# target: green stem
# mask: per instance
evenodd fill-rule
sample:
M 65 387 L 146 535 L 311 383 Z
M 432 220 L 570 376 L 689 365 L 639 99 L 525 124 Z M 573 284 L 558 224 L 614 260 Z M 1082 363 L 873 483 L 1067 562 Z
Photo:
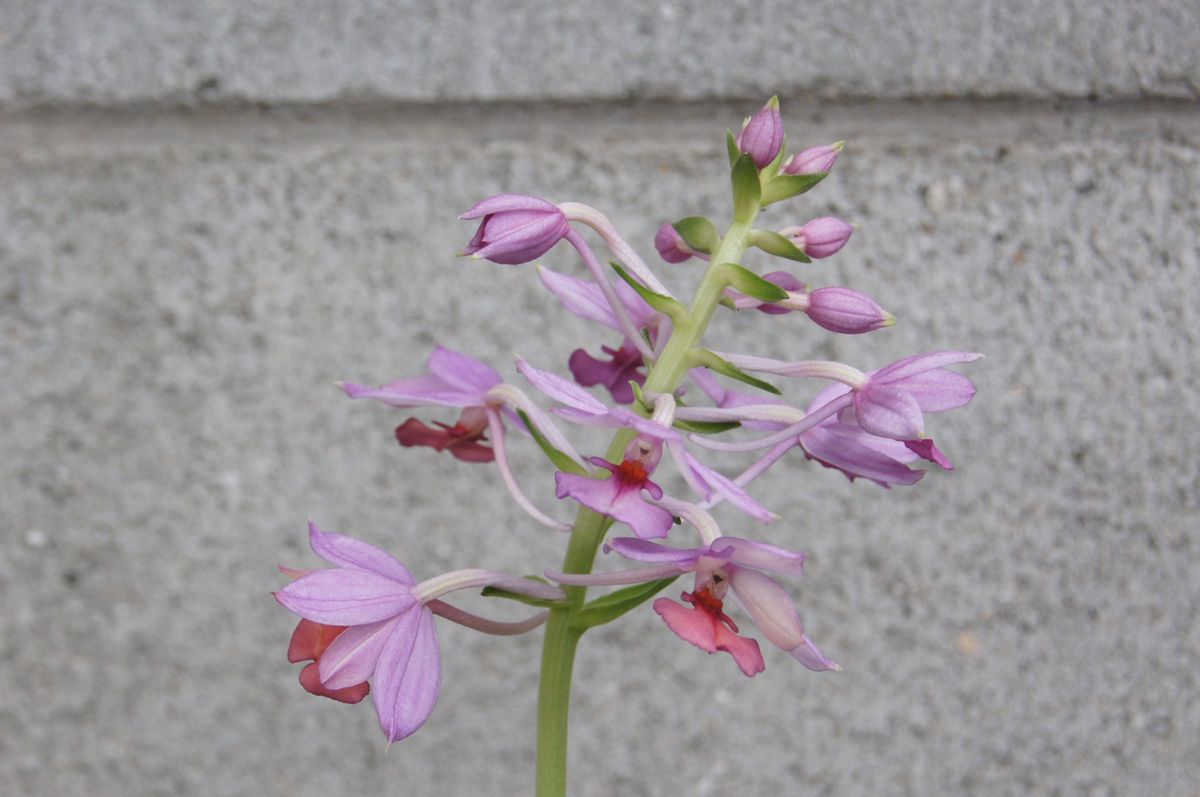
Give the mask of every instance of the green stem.
M 585 605 L 586 587 L 566 587 L 568 606 L 551 610 L 545 629 L 538 698 L 536 797 L 565 797 L 567 777 L 568 716 L 574 655 L 583 630 L 577 627 L 575 619 Z M 645 390 L 664 393 L 674 391 L 691 366 L 689 356 L 704 334 L 727 284 L 716 266 L 727 262 L 738 263 L 746 247 L 756 212 L 748 218 L 734 221 L 711 260 L 701 281 L 686 319 L 677 324 L 662 354 L 647 374 Z M 612 521 L 586 508 L 580 508 L 561 570 L 567 573 L 590 573 L 596 554 Z M 606 455 L 607 460 L 618 461 L 632 436 L 630 429 L 616 433 Z

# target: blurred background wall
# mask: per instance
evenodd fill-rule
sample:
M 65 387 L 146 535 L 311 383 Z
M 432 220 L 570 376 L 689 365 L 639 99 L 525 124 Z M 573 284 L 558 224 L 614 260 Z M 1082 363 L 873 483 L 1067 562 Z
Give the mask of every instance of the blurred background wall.
M 1200 781 L 1197 352 L 1200 329 L 1200 6 L 1193 2 L 611 2 L 1 2 L 0 13 L 0 782 L 4 795 L 499 795 L 531 792 L 538 635 L 496 640 L 441 623 L 444 695 L 426 728 L 387 752 L 368 704 L 350 708 L 303 694 L 283 653 L 295 619 L 269 597 L 283 582 L 274 565 L 310 566 L 305 518 L 390 548 L 421 577 L 473 565 L 529 572 L 558 562 L 563 542 L 525 521 L 488 468 L 394 445 L 391 429 L 406 415 L 343 398 L 333 380 L 381 382 L 416 373 L 435 341 L 476 354 L 510 374 L 512 353 L 558 368 L 574 347 L 616 343 L 556 307 L 529 269 L 455 259 L 473 229 L 455 217 L 481 197 L 507 190 L 601 207 L 675 289 L 688 291 L 697 269 L 659 263 L 650 242 L 660 222 L 700 212 L 728 220 L 724 131 L 779 93 L 792 149 L 846 139 L 835 173 L 814 192 L 768 213 L 777 226 L 833 213 L 861 225 L 842 254 L 794 271 L 808 283 L 865 289 L 900 318 L 896 328 L 840 340 L 800 318 L 726 314 L 712 328 L 722 347 L 773 356 L 839 358 L 869 369 L 914 352 L 955 347 L 988 354 L 965 370 L 980 388 L 972 406 L 931 420 L 931 430 L 959 468 L 889 492 L 794 458 L 756 484 L 755 495 L 785 518 L 760 535 L 810 553 L 807 577 L 792 585 L 811 634 L 845 671 L 812 675 L 772 648 L 766 673 L 751 680 L 669 635 L 648 608 L 585 638 L 576 671 L 571 780 L 574 795 L 1185 795 Z M 552 504 L 549 469 L 518 445 L 519 476 L 544 507 Z M 562 271 L 579 267 L 561 247 L 543 260 Z

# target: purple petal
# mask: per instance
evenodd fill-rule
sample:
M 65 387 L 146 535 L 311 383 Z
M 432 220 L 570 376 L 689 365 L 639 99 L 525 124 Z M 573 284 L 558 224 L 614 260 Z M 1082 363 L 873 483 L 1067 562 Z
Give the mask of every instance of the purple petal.
M 722 549 L 732 563 L 742 566 L 796 576 L 802 575 L 807 553 L 797 552 L 760 542 L 736 537 L 722 536 L 712 543 L 713 549 Z
M 836 671 L 841 669 L 837 663 L 823 655 L 811 640 L 805 637 L 805 642 L 788 652 L 808 670 L 819 672 L 826 671 Z
M 278 601 L 295 614 L 318 623 L 341 626 L 350 626 L 371 623 L 392 617 L 403 611 L 415 602 L 407 586 L 396 581 L 365 570 L 337 568 L 317 571 L 294 581 L 274 595 Z
M 944 470 L 954 470 L 953 465 L 941 450 L 936 446 L 931 438 L 925 438 L 925 439 L 914 441 L 913 440 L 905 441 L 904 445 L 921 458 L 936 464 Z
M 523 218 L 516 214 L 504 214 L 499 216 L 490 216 L 484 222 L 484 245 L 471 254 L 476 257 L 488 259 L 496 263 L 511 265 L 526 263 L 543 255 L 558 242 L 570 228 L 564 217 L 549 215 Z
M 778 517 L 753 499 L 745 490 L 723 475 L 699 462 L 690 452 L 684 451 L 684 460 L 691 470 L 710 491 L 722 494 L 729 503 L 762 523 L 768 523 Z
M 857 477 L 867 478 L 884 487 L 889 487 L 893 484 L 913 485 L 923 477 L 923 471 L 910 468 L 896 458 L 870 445 L 866 441 L 886 441 L 906 451 L 903 443 L 886 438 L 876 438 L 857 428 L 834 423 L 818 425 L 801 436 L 800 445 L 808 456 L 825 466 L 842 471 L 851 481 Z
M 537 389 L 555 401 L 586 414 L 596 416 L 607 415 L 608 407 L 578 385 L 555 374 L 534 367 L 519 356 L 516 360 L 518 371 Z
M 892 382 L 910 377 L 923 372 L 957 363 L 968 363 L 982 358 L 983 354 L 960 351 L 938 351 L 929 353 L 910 356 L 895 362 L 877 371 L 871 375 L 872 380 L 880 382 Z
M 337 636 L 318 660 L 320 683 L 328 689 L 340 689 L 356 685 L 368 680 L 374 675 L 377 663 L 385 644 L 391 635 L 399 618 L 391 618 L 374 623 L 350 627 Z
M 440 692 L 441 681 L 439 648 L 431 611 L 423 605 L 406 613 L 397 623 L 395 629 L 384 646 L 379 658 L 372 691 L 374 704 L 381 727 L 391 743 L 405 738 L 418 730 L 431 714 Z
M 801 619 L 788 592 L 771 578 L 754 570 L 737 567 L 727 568 L 730 585 L 738 602 L 751 616 L 765 637 L 778 647 L 789 652 L 803 644 L 806 640 Z
M 503 211 L 526 210 L 534 210 L 549 213 L 560 213 L 557 207 L 548 201 L 538 198 L 524 195 L 510 194 L 502 194 L 493 196 L 481 201 L 458 217 L 462 220 L 470 220 Z
M 682 570 L 690 570 L 701 556 L 710 554 L 706 548 L 678 549 L 636 538 L 621 537 L 609 541 L 605 546 L 605 551 L 612 550 L 624 557 L 644 562 L 677 564 Z
M 938 412 L 956 408 L 967 404 L 975 394 L 975 387 L 967 378 L 957 373 L 942 369 L 935 369 L 910 376 L 898 382 L 890 382 L 900 386 L 916 399 L 918 404 L 924 412 Z
M 394 407 L 405 408 L 416 406 L 433 405 L 460 407 L 476 406 L 482 403 L 480 393 L 474 390 L 466 391 L 453 387 L 440 378 L 428 374 L 394 381 L 378 388 L 373 388 L 353 383 L 342 383 L 343 389 L 350 398 L 377 400 Z
M 556 496 L 561 499 L 569 496 L 586 507 L 629 525 L 637 536 L 643 538 L 664 538 L 674 523 L 674 517 L 666 510 L 648 503 L 640 496 L 641 490 L 624 484 L 614 477 L 599 480 L 573 474 L 557 472 L 555 476 L 556 484 Z
M 899 440 L 917 439 L 922 436 L 924 429 L 921 409 L 915 398 L 905 390 L 888 384 L 879 384 L 870 379 L 866 386 L 855 393 L 854 406 L 858 423 L 865 430 L 872 434 Z
M 594 282 L 562 274 L 543 267 L 538 271 L 544 285 L 561 300 L 565 307 L 575 315 L 619 331 L 623 330 L 601 288 Z M 614 286 L 619 299 L 628 311 L 635 326 L 641 328 L 647 326 L 656 316 L 656 312 L 623 281 Z
M 309 524 L 310 546 L 316 555 L 337 566 L 368 571 L 409 586 L 415 585 L 416 581 L 405 567 L 390 555 L 379 548 L 345 535 L 321 531 L 311 520 Z
M 569 358 L 568 365 L 577 383 L 585 387 L 602 385 L 610 391 L 614 401 L 624 404 L 631 404 L 635 397 L 629 382 L 644 384 L 645 375 L 639 372 L 644 365 L 644 360 L 640 352 L 626 340 L 618 350 L 612 350 L 604 347 L 605 351 L 611 355 L 611 360 L 602 360 L 594 357 L 582 349 L 575 350 Z
M 442 380 L 447 384 L 464 392 L 484 393 L 503 381 L 501 375 L 494 369 L 482 362 L 465 354 L 438 345 L 426 360 L 426 367 L 432 375 Z

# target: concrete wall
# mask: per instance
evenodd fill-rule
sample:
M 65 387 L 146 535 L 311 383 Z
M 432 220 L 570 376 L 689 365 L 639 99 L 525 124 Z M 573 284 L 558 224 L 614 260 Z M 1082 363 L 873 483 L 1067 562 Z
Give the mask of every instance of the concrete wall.
M 388 546 L 421 577 L 475 564 L 527 573 L 558 562 L 563 541 L 525 522 L 490 471 L 391 441 L 400 413 L 344 400 L 332 380 L 384 381 L 416 372 L 435 341 L 473 352 L 505 370 L 513 351 L 550 368 L 577 346 L 612 342 L 558 310 L 529 270 L 454 259 L 472 229 L 454 218 L 477 199 L 506 189 L 601 207 L 645 254 L 659 222 L 698 212 L 727 220 L 723 131 L 778 91 L 793 146 L 847 139 L 836 173 L 812 194 L 769 214 L 774 225 L 834 212 L 862 225 L 843 254 L 795 271 L 808 282 L 866 289 L 901 319 L 897 328 L 839 340 L 794 317 L 721 317 L 709 340 L 770 356 L 841 358 L 869 369 L 909 353 L 953 346 L 988 354 L 967 371 L 981 391 L 970 407 L 930 421 L 959 468 L 889 492 L 794 459 L 756 484 L 755 495 L 785 518 L 763 532 L 723 513 L 727 528 L 811 552 L 807 577 L 792 585 L 811 633 L 845 672 L 813 675 L 772 649 L 767 672 L 751 680 L 668 635 L 648 609 L 585 638 L 577 668 L 572 745 L 572 794 L 1185 795 L 1200 778 L 1200 614 L 1198 345 L 1200 285 L 1200 11 L 1194 2 L 910 3 L 209 3 L 0 3 L 0 419 L 0 781 L 4 795 L 529 794 L 539 638 L 491 639 L 441 623 L 445 692 L 427 727 L 386 752 L 369 705 L 349 708 L 303 694 L 282 654 L 295 619 L 271 600 L 277 562 L 306 567 L 305 519 Z M 543 506 L 552 506 L 548 469 L 518 444 L 519 476 Z M 661 265 L 663 279 L 685 294 L 697 269 Z M 553 251 L 547 265 L 577 269 L 568 251 Z

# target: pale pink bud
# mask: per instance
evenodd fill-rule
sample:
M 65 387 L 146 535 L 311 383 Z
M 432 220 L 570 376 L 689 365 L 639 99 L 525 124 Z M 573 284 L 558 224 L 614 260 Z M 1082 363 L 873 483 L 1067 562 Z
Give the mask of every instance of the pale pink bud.
M 794 155 L 786 161 L 780 171 L 781 174 L 790 175 L 807 175 L 827 172 L 832 169 L 843 146 L 842 141 L 831 145 L 825 145 L 809 148 Z
M 894 325 L 895 319 L 870 297 L 860 291 L 838 286 L 815 289 L 808 294 L 808 307 L 806 311 L 809 317 L 820 326 L 831 331 L 846 334 L 859 334 Z
M 821 217 L 810 221 L 798 228 L 790 228 L 785 233 L 801 251 L 813 258 L 823 258 L 831 256 L 842 248 L 848 241 L 854 229 L 853 225 L 847 223 L 835 217 Z
M 661 257 L 669 263 L 680 263 L 690 259 L 693 255 L 683 238 L 670 223 L 664 223 L 655 234 L 654 244 Z
M 777 97 L 772 97 L 770 101 L 748 119 L 735 140 L 738 150 L 752 159 L 758 169 L 762 169 L 771 163 L 778 155 L 782 147 L 784 131 Z

